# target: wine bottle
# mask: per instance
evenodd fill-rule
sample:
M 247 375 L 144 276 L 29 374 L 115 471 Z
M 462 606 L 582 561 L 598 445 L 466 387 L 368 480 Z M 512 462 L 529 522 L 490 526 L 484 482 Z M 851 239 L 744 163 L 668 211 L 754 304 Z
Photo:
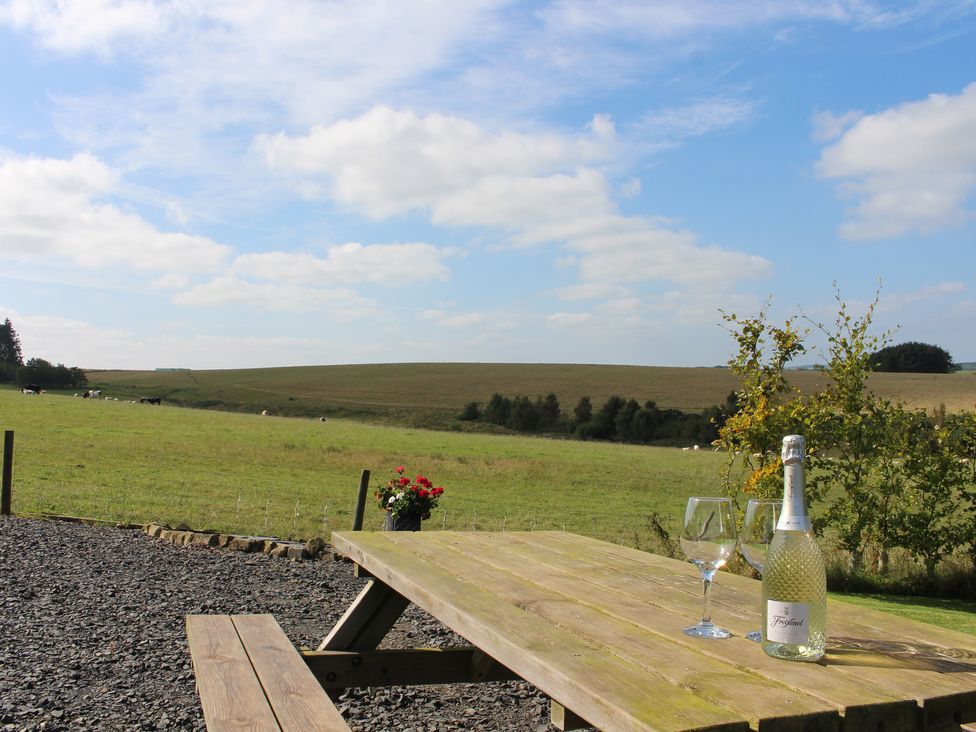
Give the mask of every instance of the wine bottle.
M 804 472 L 805 442 L 803 436 L 791 435 L 783 439 L 782 460 L 784 467 L 784 497 L 781 513 L 770 545 L 763 573 L 763 600 L 762 647 L 769 656 L 796 661 L 816 661 L 824 655 L 826 641 L 826 577 L 824 559 L 814 537 L 806 509 L 804 491 Z

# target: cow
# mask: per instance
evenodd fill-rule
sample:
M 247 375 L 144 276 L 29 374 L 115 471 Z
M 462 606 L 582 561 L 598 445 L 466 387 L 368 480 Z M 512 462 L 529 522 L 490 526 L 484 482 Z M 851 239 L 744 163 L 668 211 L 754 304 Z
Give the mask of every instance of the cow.
M 139 399 L 139 403 L 159 405 L 161 404 L 161 396 L 153 396 L 151 397 L 142 397 Z
M 82 398 L 87 398 L 96 399 L 101 397 L 101 390 L 95 389 L 90 389 L 82 394 Z

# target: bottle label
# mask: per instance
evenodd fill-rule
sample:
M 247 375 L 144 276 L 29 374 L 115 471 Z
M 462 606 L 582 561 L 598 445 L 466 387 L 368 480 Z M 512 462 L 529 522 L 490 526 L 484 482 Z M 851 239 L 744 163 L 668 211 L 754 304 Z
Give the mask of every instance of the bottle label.
M 790 603 L 771 600 L 767 600 L 767 617 L 766 638 L 771 642 L 799 645 L 807 645 L 809 638 L 809 605 L 804 603 Z

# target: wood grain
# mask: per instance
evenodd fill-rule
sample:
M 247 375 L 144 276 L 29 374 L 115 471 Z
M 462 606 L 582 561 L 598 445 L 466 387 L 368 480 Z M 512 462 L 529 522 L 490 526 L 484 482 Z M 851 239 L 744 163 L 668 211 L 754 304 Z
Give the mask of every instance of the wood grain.
M 208 616 L 190 615 L 185 619 L 194 672 L 207 728 L 211 732 L 277 732 L 280 728 L 236 632 L 229 616 Z
M 498 661 L 595 726 L 606 731 L 635 732 L 641 730 L 748 730 L 748 723 L 729 710 L 721 708 L 614 654 L 496 595 L 494 588 L 477 576 L 458 578 L 445 572 L 419 553 L 395 544 L 387 535 L 402 532 L 357 532 L 353 534 L 333 533 L 333 542 L 337 549 L 368 569 L 377 578 L 441 620 Z
M 687 694 L 760 730 L 881 729 L 891 732 L 941 728 L 976 721 L 976 642 L 972 637 L 851 605 L 831 603 L 828 625 L 832 637 L 823 663 L 788 663 L 767 657 L 758 645 L 737 636 L 724 642 L 689 638 L 680 631 L 697 620 L 701 609 L 701 576 L 690 564 L 562 532 L 437 532 L 373 534 L 334 534 L 334 544 L 366 569 L 592 724 L 609 729 L 639 729 L 620 725 L 612 710 L 604 720 L 619 726 L 606 726 L 592 717 L 609 698 L 614 708 L 634 710 L 640 697 L 656 701 L 659 718 L 645 723 L 671 729 L 701 729 L 701 720 L 686 715 Z M 713 618 L 740 636 L 759 625 L 760 583 L 721 572 L 713 589 Z M 609 696 L 603 674 L 616 674 L 618 689 Z M 574 668 L 564 662 L 579 649 L 586 661 Z M 641 680 L 639 690 L 622 673 Z M 614 661 L 600 665 L 600 655 Z M 582 687 L 588 700 L 579 701 Z

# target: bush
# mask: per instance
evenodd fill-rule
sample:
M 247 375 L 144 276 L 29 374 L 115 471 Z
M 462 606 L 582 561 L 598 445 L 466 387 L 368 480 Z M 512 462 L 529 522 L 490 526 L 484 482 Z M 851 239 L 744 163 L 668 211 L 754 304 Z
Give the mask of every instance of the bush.
M 958 369 L 951 356 L 946 350 L 934 345 L 911 341 L 898 345 L 884 347 L 870 356 L 870 365 L 874 370 L 884 372 L 925 373 L 950 373 Z

